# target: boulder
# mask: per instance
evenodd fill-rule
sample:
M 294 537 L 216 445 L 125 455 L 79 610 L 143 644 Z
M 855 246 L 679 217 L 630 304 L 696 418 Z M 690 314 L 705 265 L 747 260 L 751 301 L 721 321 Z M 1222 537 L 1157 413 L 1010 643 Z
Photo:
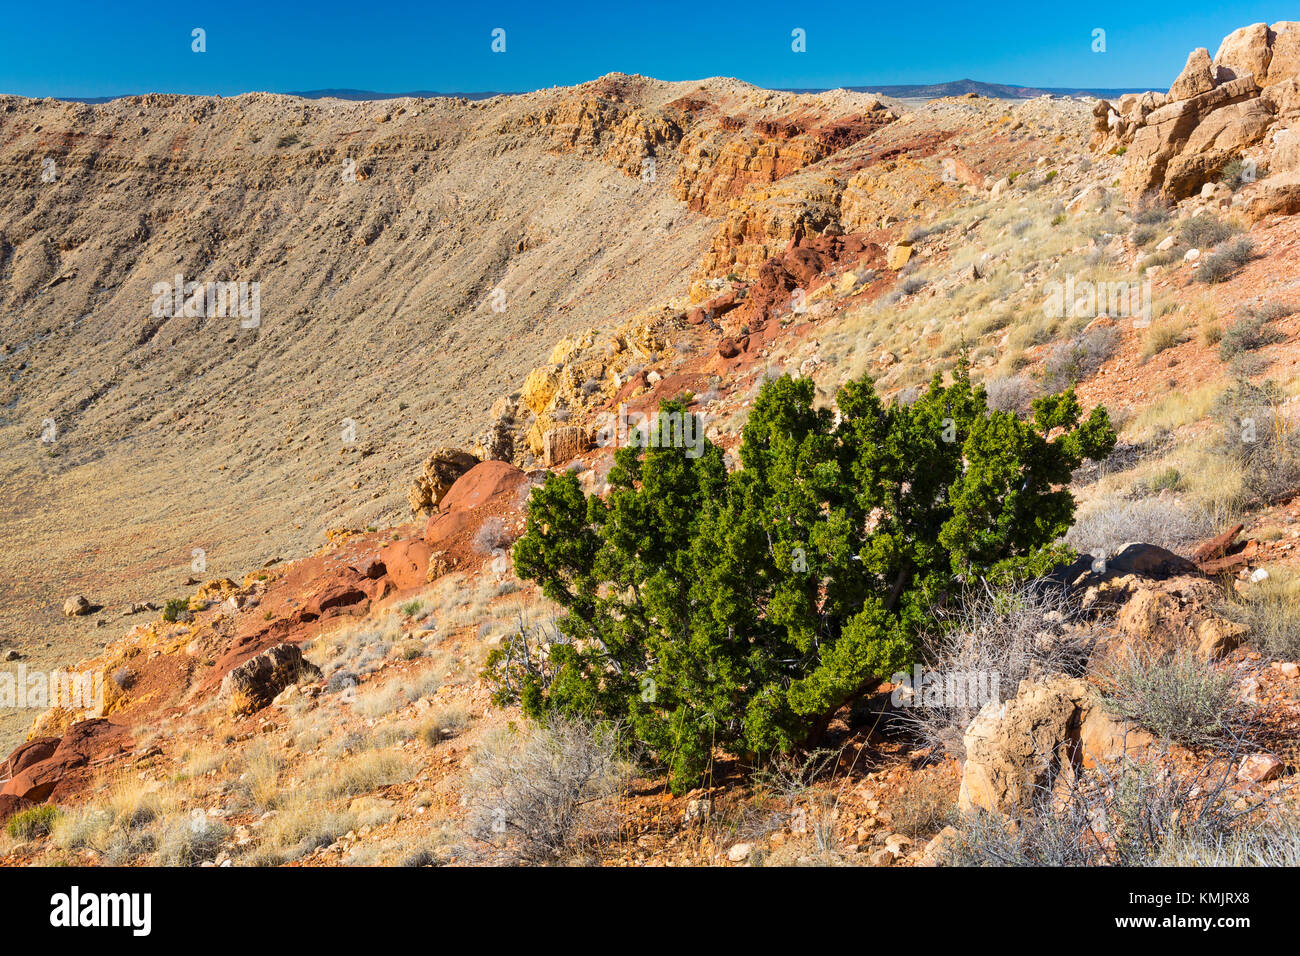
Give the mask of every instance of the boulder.
M 239 712 L 248 713 L 268 705 L 285 688 L 304 679 L 315 680 L 321 676 L 318 668 L 303 658 L 300 649 L 294 644 L 282 643 L 269 648 L 230 671 L 221 682 L 220 695 Z
M 738 356 L 747 349 L 749 341 L 748 335 L 738 338 L 726 337 L 720 340 L 717 346 L 717 354 L 724 359 L 731 359 Z
M 1246 757 L 1239 767 L 1237 775 L 1238 780 L 1248 783 L 1260 783 L 1269 781 L 1281 776 L 1284 768 L 1281 760 L 1270 754 L 1253 754 Z
M 1267 78 L 1272 54 L 1270 29 L 1266 23 L 1256 23 L 1236 30 L 1223 39 L 1213 61 L 1216 71 L 1216 78 L 1219 82 L 1247 76 L 1253 77 L 1260 83 Z
M 1129 195 L 1140 196 L 1152 190 L 1167 191 L 1166 173 L 1172 161 L 1182 156 L 1175 169 L 1178 174 L 1179 195 L 1169 194 L 1171 198 L 1181 199 L 1198 191 L 1203 183 L 1197 182 L 1192 174 L 1195 167 L 1194 159 L 1199 153 L 1187 150 L 1188 143 L 1202 123 L 1216 111 L 1241 102 L 1258 98 L 1260 90 L 1252 77 L 1235 79 L 1187 99 L 1175 100 L 1151 111 L 1133 130 L 1127 147 L 1124 183 Z M 1230 116 L 1202 136 L 1201 142 L 1207 139 L 1216 143 L 1221 136 L 1224 143 L 1247 139 L 1256 128 L 1254 121 L 1237 116 L 1238 123 L 1235 127 Z
M 298 620 L 305 622 L 313 621 L 345 613 L 345 609 L 367 602 L 370 596 L 360 585 L 363 580 L 357 572 L 347 568 L 347 572 L 337 572 L 325 578 L 305 602 L 296 615 Z
M 8 795 L 35 803 L 40 803 L 57 796 L 87 774 L 92 760 L 112 751 L 120 751 L 126 729 L 101 718 L 75 722 L 60 738 L 51 753 L 48 740 L 40 741 L 37 747 L 28 746 L 39 742 L 33 740 L 17 749 L 6 762 L 22 763 L 22 768 L 0 786 L 0 796 Z
M 1186 647 L 1209 659 L 1216 659 L 1237 648 L 1248 632 L 1248 627 L 1225 619 L 1211 608 L 1218 595 L 1213 585 L 1198 579 L 1184 579 L 1165 586 L 1141 586 L 1120 610 L 1116 619 L 1120 639 L 1108 643 L 1095 657 L 1094 665 L 1104 667 L 1113 654 L 1135 644 L 1141 646 L 1145 652 L 1167 653 Z
M 586 429 L 578 426 L 565 425 L 547 430 L 543 436 L 542 467 L 553 467 L 569 460 L 590 449 L 590 442 Z
M 942 865 L 947 854 L 959 836 L 958 831 L 950 825 L 944 827 L 934 838 L 929 841 L 918 858 L 917 865 L 924 867 L 933 867 Z
M 1067 212 L 1094 211 L 1105 209 L 1109 203 L 1109 193 L 1103 185 L 1093 184 L 1086 187 L 1066 204 Z
M 437 508 L 446 493 L 459 477 L 479 463 L 479 459 L 468 452 L 450 447 L 441 447 L 432 452 L 423 463 L 420 472 L 408 494 L 408 499 L 412 512 L 416 514 L 429 512 Z
M 913 253 L 913 247 L 911 242 L 901 242 L 890 248 L 887 259 L 887 267 L 892 270 L 897 271 L 903 268 L 911 258 Z
M 53 755 L 62 739 L 58 736 L 41 736 L 27 740 L 13 751 L 6 760 L 0 770 L 0 776 L 11 777 L 32 765 L 47 759 Z
M 0 824 L 5 823 L 9 818 L 34 806 L 32 802 L 18 796 L 10 794 L 0 794 Z
M 1103 122 L 1094 109 L 1093 147 L 1101 149 L 1125 148 L 1126 166 L 1123 182 L 1132 199 L 1156 189 L 1174 201 L 1198 194 L 1206 183 L 1218 181 L 1226 165 L 1255 149 L 1282 120 L 1300 115 L 1300 22 L 1281 21 L 1270 26 L 1260 22 L 1237 30 L 1225 37 L 1211 61 L 1205 49 L 1194 49 L 1162 105 L 1151 97 L 1121 98 L 1119 118 L 1109 117 Z M 1285 155 L 1261 156 L 1255 150 L 1248 154 L 1273 174 L 1242 198 L 1248 216 L 1254 219 L 1273 214 L 1292 214 L 1297 201 L 1292 183 L 1263 184 L 1294 168 L 1294 158 Z
M 964 739 L 966 754 L 957 806 L 963 810 L 980 809 L 1008 813 L 1027 808 L 1038 796 L 1051 790 L 1062 773 L 1072 773 L 1079 767 L 1094 766 L 1141 752 L 1152 744 L 1150 735 L 1108 713 L 1093 688 L 1081 679 L 1060 676 L 1042 681 L 1023 680 L 1015 697 L 1004 702 L 993 701 L 983 707 L 967 729 Z
M 66 600 L 63 605 L 62 612 L 65 617 L 81 616 L 90 613 L 91 609 L 91 604 L 83 595 L 74 595 Z
M 1272 216 L 1289 216 L 1300 212 L 1300 171 L 1292 171 L 1269 176 L 1259 181 L 1245 207 L 1246 216 L 1253 221 Z
M 1206 561 L 1223 557 L 1244 528 L 1244 524 L 1238 523 L 1220 534 L 1205 540 L 1195 547 L 1191 553 L 1191 560 L 1198 565 Z
M 1215 74 L 1213 64 L 1207 49 L 1198 47 L 1190 53 L 1182 71 L 1170 89 L 1168 94 L 1171 99 L 1186 99 L 1213 89 L 1215 85 Z
M 405 589 L 421 586 L 426 583 L 430 554 L 430 548 L 422 539 L 394 541 L 381 549 L 380 557 L 390 579 L 398 589 Z
M 1123 574 L 1135 574 L 1145 577 L 1161 579 L 1177 575 L 1196 572 L 1196 567 L 1192 562 L 1166 549 L 1155 545 L 1142 543 L 1127 544 L 1119 554 L 1107 560 L 1107 565 L 1110 570 Z
M 458 480 L 446 496 L 443 505 L 443 512 L 460 512 L 474 510 L 501 496 L 517 492 L 521 485 L 527 481 L 527 475 L 518 468 L 505 462 L 489 461 L 477 465 Z
M 462 476 L 448 492 L 438 513 L 431 516 L 425 527 L 424 539 L 434 553 L 441 551 L 452 551 L 479 527 L 489 511 L 512 512 L 517 510 L 522 489 L 528 482 L 527 474 L 509 463 L 498 461 L 487 461 L 479 464 Z
M 1293 80 L 1300 75 L 1300 21 L 1280 21 L 1270 26 L 1271 40 L 1271 54 L 1267 72 L 1261 84 L 1270 87 Z
M 549 407 L 561 384 L 560 366 L 541 366 L 533 369 L 526 378 L 521 393 L 521 402 L 535 414 L 539 415 Z
M 984 706 L 967 729 L 964 739 L 966 754 L 958 800 L 958 807 L 964 811 L 977 808 L 996 811 L 1005 811 L 1029 806 L 1039 791 L 1048 786 L 1070 758 L 1065 746 L 1078 708 L 1076 700 L 1087 692 L 1082 681 L 1069 680 L 1043 684 L 1023 682 L 1015 698 L 1004 702 L 992 701 Z

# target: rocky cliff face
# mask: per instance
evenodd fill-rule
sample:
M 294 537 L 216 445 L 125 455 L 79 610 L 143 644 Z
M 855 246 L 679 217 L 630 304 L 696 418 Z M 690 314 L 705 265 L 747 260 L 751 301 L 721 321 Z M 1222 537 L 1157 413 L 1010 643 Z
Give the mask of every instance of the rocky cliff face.
M 1271 26 L 1261 23 L 1239 29 L 1224 39 L 1213 59 L 1206 48 L 1194 49 L 1168 93 L 1127 94 L 1114 105 L 1102 100 L 1096 105 L 1094 147 L 1126 153 L 1125 188 L 1133 198 L 1155 193 L 1176 201 L 1216 186 L 1232 163 L 1244 168 L 1247 187 L 1232 200 L 1253 218 L 1300 209 L 1300 183 L 1293 129 L 1300 117 L 1300 23 L 1283 21 Z

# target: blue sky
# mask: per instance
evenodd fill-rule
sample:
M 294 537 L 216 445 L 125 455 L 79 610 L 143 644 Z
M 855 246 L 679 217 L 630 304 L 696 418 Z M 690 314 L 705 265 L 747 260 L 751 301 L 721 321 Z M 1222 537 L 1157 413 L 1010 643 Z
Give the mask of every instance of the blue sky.
M 49 4 L 8 0 L 0 20 L 0 92 L 34 96 L 99 96 L 152 91 L 232 95 L 251 90 L 285 91 L 336 88 L 376 90 L 515 91 L 578 83 L 615 70 L 677 80 L 724 74 L 769 87 L 833 87 L 935 82 L 963 78 L 1037 86 L 1166 88 L 1196 45 L 1214 49 L 1221 37 L 1240 25 L 1287 18 L 1286 4 L 1151 0 L 1147 2 L 1037 3 L 1002 6 L 942 0 L 928 2 L 744 3 L 606 1 L 602 3 L 457 3 L 318 0 L 310 4 L 263 2 L 178 3 L 78 0 Z M 191 30 L 206 30 L 207 53 L 191 52 Z M 491 31 L 506 29 L 506 53 L 491 52 Z M 791 31 L 806 30 L 806 53 L 791 51 Z M 1094 29 L 1105 30 L 1106 52 L 1092 52 Z

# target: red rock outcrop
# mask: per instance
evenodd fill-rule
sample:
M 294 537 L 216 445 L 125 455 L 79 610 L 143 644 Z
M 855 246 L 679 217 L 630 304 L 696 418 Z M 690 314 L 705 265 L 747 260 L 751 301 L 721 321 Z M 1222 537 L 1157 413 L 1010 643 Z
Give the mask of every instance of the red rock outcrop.
M 498 461 L 487 461 L 476 466 L 460 478 L 448 493 L 439 512 L 429 518 L 425 528 L 424 541 L 431 550 L 429 577 L 452 568 L 463 568 L 482 561 L 486 557 L 485 542 L 475 542 L 475 537 L 488 520 L 517 519 L 524 487 L 529 483 L 528 475 L 512 465 Z

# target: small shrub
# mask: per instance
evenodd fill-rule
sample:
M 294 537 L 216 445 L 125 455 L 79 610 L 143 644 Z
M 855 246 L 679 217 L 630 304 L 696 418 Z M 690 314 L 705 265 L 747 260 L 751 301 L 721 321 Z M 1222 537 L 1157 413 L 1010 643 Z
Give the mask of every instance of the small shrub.
M 1275 311 L 1267 308 L 1262 310 L 1247 310 L 1245 316 L 1232 326 L 1223 334 L 1220 344 L 1220 357 L 1225 361 L 1229 360 L 1243 352 L 1256 350 L 1283 340 L 1283 336 L 1269 324 L 1273 319 Z
M 356 816 L 351 813 L 325 811 L 303 800 L 286 809 L 267 821 L 262 831 L 263 843 L 257 852 L 258 862 L 267 865 L 276 865 L 299 858 L 319 848 L 332 844 L 356 826 Z
M 516 538 L 501 517 L 488 517 L 482 524 L 475 534 L 473 542 L 476 549 L 482 554 L 491 554 L 498 550 L 508 548 Z M 583 467 L 581 462 L 576 461 L 572 464 L 579 466 L 579 471 Z
M 416 868 L 442 865 L 442 859 L 432 850 L 428 848 L 418 848 L 405 855 L 400 864 L 403 868 Z
M 1146 498 L 1133 501 L 1113 501 L 1097 504 L 1080 516 L 1065 537 L 1066 542 L 1082 552 L 1097 556 L 1117 554 L 1126 543 L 1138 542 L 1154 544 L 1172 550 L 1177 551 L 1201 540 L 1215 531 L 1214 523 L 1209 516 L 1178 501 L 1155 498 Z
M 616 821 L 610 805 L 627 775 L 619 756 L 618 729 L 554 715 L 545 726 L 531 725 L 526 729 L 502 732 L 488 738 L 475 754 L 469 785 L 472 808 L 472 830 L 478 838 L 489 841 L 504 836 L 515 854 L 526 863 L 549 862 L 600 844 Z
M 467 708 L 462 705 L 449 705 L 433 712 L 421 725 L 418 731 L 419 738 L 428 746 L 435 747 L 444 739 L 453 735 L 467 727 L 472 718 Z
M 1222 244 L 1201 258 L 1195 276 L 1198 282 L 1215 283 L 1224 281 L 1254 257 L 1254 241 L 1247 237 L 1241 237 Z
M 1119 331 L 1112 327 L 1100 327 L 1080 335 L 1068 342 L 1057 346 L 1046 359 L 1044 370 L 1044 383 L 1049 391 L 1054 392 L 1066 388 L 1092 376 L 1119 346 Z
M 200 809 L 191 814 L 175 816 L 165 823 L 158 843 L 157 862 L 164 866 L 194 866 L 215 859 L 230 831 L 224 824 L 207 818 Z
M 1045 792 L 1034 808 L 1016 813 L 1013 819 L 981 811 L 964 814 L 955 822 L 956 836 L 944 844 L 943 863 L 956 866 L 1127 866 L 1212 865 L 1229 861 L 1260 865 L 1293 863 L 1300 857 L 1300 831 L 1293 813 L 1273 800 L 1240 811 L 1232 809 L 1234 776 L 1231 756 L 1219 756 L 1196 771 L 1169 770 L 1152 761 L 1141 763 L 1132 761 L 1088 771 L 1067 786 L 1054 802 Z
M 1229 262 L 1239 267 L 1244 265 L 1256 258 L 1256 249 L 1254 240 L 1247 236 L 1242 236 L 1229 241 L 1217 248 L 1216 253 L 1224 255 Z
M 1205 249 L 1220 244 L 1229 238 L 1235 232 L 1234 227 L 1208 212 L 1203 212 L 1183 220 L 1178 226 L 1178 239 L 1186 246 L 1199 249 Z
M 413 618 L 422 608 L 422 602 L 418 600 L 412 600 L 401 605 L 399 609 L 402 614 L 409 618 Z
M 325 795 L 331 798 L 343 796 L 354 796 L 409 779 L 412 771 L 399 754 L 388 751 L 376 751 L 356 755 L 330 771 L 330 776 L 325 785 Z
M 1212 410 L 1219 423 L 1221 444 L 1225 454 L 1237 465 L 1247 501 L 1267 505 L 1283 500 L 1300 488 L 1300 435 L 1286 411 L 1286 399 L 1280 387 L 1272 379 L 1257 385 L 1247 380 L 1240 380 L 1220 395 Z
M 1144 247 L 1156 241 L 1161 233 L 1153 226 L 1140 226 L 1134 230 L 1132 237 L 1134 244 L 1139 247 Z
M 1080 673 L 1094 641 L 1092 633 L 1082 625 L 1081 614 L 1062 589 L 1042 580 L 998 587 L 973 587 L 963 593 L 953 610 L 941 613 L 934 631 L 923 640 L 924 658 L 935 685 L 960 691 L 937 705 L 926 700 L 925 688 L 913 688 L 913 696 L 898 695 L 905 711 L 898 720 L 921 737 L 923 744 L 959 758 L 964 757 L 964 732 L 981 708 L 990 701 L 979 696 L 981 690 L 1001 702 L 1014 697 L 1022 679 L 1060 673 Z
M 1279 320 L 1293 315 L 1297 310 L 1294 305 L 1275 301 L 1261 304 L 1248 310 L 1250 314 L 1266 323 Z
M 1140 225 L 1154 225 L 1162 223 L 1169 219 L 1170 213 L 1166 204 L 1158 197 L 1152 197 L 1144 200 L 1132 214 L 1133 221 Z
M 1159 656 L 1138 651 L 1124 654 L 1107 668 L 1104 678 L 1104 699 L 1112 711 L 1135 722 L 1165 739 L 1187 745 L 1206 745 L 1220 740 L 1239 728 L 1245 716 L 1245 705 L 1236 687 L 1237 676 L 1231 669 L 1219 667 L 1212 661 L 1190 650 L 1179 649 Z
M 1182 474 L 1177 468 L 1170 466 L 1156 473 L 1138 485 L 1138 490 L 1147 495 L 1157 495 L 1163 491 L 1177 491 L 1181 489 L 1184 483 Z
M 118 826 L 130 829 L 138 829 L 151 823 L 161 815 L 162 811 L 160 798 L 157 792 L 149 789 L 143 782 L 128 777 L 120 779 L 110 792 L 108 800 L 108 808 Z
M 51 834 L 53 843 L 64 850 L 75 850 L 89 848 L 101 851 L 106 850 L 110 842 L 110 831 L 113 821 L 113 814 L 105 809 L 89 806 L 82 806 L 63 814 L 53 821 Z
M 16 839 L 24 841 L 48 835 L 61 814 L 58 808 L 51 805 L 43 805 L 24 810 L 11 817 L 6 826 L 7 833 Z
M 356 688 L 359 684 L 359 676 L 351 671 L 340 670 L 331 675 L 325 686 L 326 693 L 335 693 Z
M 991 409 L 1010 412 L 1022 417 L 1028 413 L 1032 404 L 1032 400 L 1039 395 L 1039 390 L 1034 380 L 1022 375 L 1015 375 L 993 379 L 985 383 L 988 405 Z
M 188 619 L 189 613 L 189 603 L 187 598 L 174 598 L 166 601 L 162 614 L 163 620 L 172 623 L 179 621 Z

